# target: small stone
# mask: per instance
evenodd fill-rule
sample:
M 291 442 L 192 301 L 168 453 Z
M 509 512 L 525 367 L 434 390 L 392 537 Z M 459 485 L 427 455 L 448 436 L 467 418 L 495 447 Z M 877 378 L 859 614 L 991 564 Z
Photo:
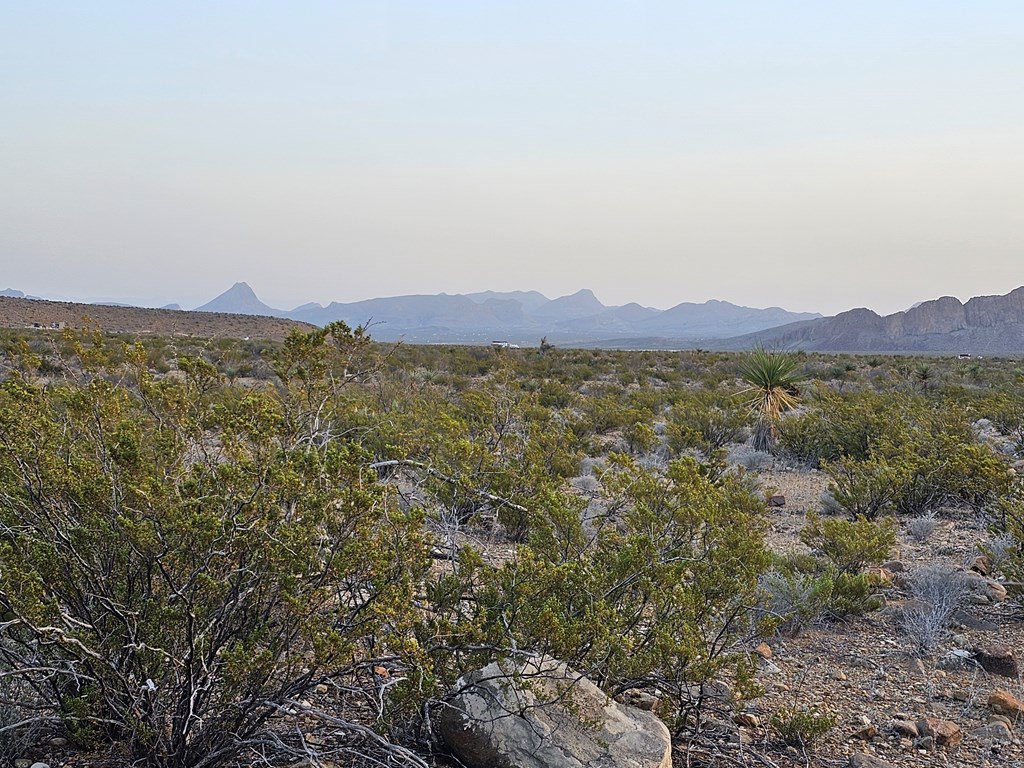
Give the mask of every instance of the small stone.
M 1012 741 L 1012 734 L 1008 726 L 1004 723 L 997 721 L 976 728 L 970 731 L 970 735 L 984 742 L 1008 742 Z
M 893 721 L 893 730 L 900 735 L 913 739 L 918 738 L 920 734 L 916 724 L 909 720 L 904 720 L 898 719 Z
M 940 747 L 954 747 L 962 741 L 963 733 L 960 727 L 951 721 L 941 719 L 933 717 L 924 717 L 917 724 L 919 732 L 925 736 L 933 737 L 936 745 Z
M 998 714 L 994 714 L 989 717 L 988 722 L 1000 722 L 1004 724 L 1012 731 L 1013 729 L 1013 722 L 1007 717 L 1003 715 Z
M 972 653 L 962 649 L 953 649 L 944 654 L 936 663 L 937 667 L 942 670 L 961 670 L 975 667 L 975 661 Z
M 991 674 L 1007 677 L 1013 679 L 1019 679 L 1020 672 L 1017 661 L 1010 647 L 998 644 L 973 648 L 975 660 L 985 671 Z
M 1004 602 L 1007 598 L 1008 594 L 1007 590 L 1003 584 L 990 578 L 983 587 L 984 594 L 993 602 Z
M 763 659 L 767 660 L 772 658 L 773 654 L 772 648 L 766 643 L 760 643 L 754 650 L 755 653 Z
M 971 630 L 984 631 L 994 631 L 999 629 L 999 625 L 990 621 L 980 618 L 963 609 L 959 609 L 952 615 L 951 622 Z M 956 637 L 964 638 L 963 634 Z M 964 647 L 963 644 L 958 647 Z
M 659 702 L 659 698 L 650 692 L 644 691 L 637 691 L 627 703 L 639 709 L 646 711 L 653 711 L 657 706 Z
M 738 713 L 733 716 L 733 721 L 738 725 L 745 728 L 756 729 L 761 727 L 761 721 L 757 716 L 749 713 Z
M 986 577 L 991 576 L 993 565 L 991 558 L 985 555 L 980 555 L 975 558 L 970 567 L 970 570 Z
M 15 759 L 13 764 L 15 768 L 30 768 L 34 761 L 27 759 L 21 758 L 19 759 Z
M 330 689 L 328 685 L 324 684 L 318 684 L 314 689 L 315 693 L 323 695 L 327 693 Z
M 848 768 L 893 768 L 890 763 L 877 757 L 863 753 L 855 753 L 850 756 L 848 764 Z
M 67 738 L 59 737 L 54 737 L 49 740 L 49 745 L 55 747 L 62 747 L 67 746 L 68 742 Z
M 51 768 L 48 764 L 44 762 L 35 762 L 31 764 L 30 768 Z
M 873 724 L 869 724 L 854 732 L 853 737 L 865 741 L 869 741 L 879 735 L 877 729 Z
M 833 670 L 829 675 L 832 680 L 840 681 L 844 681 L 848 680 L 847 674 L 841 670 Z
M 768 498 L 768 505 L 771 507 L 782 507 L 786 506 L 786 497 L 781 494 L 774 494 Z
M 935 747 L 935 739 L 931 736 L 924 736 L 917 739 L 913 742 L 913 746 L 920 751 L 932 752 Z
M 1022 701 L 1012 694 L 1004 690 L 995 690 L 989 697 L 987 702 L 990 709 L 997 714 L 1006 716 L 1013 719 L 1020 718 L 1024 713 L 1024 701 Z
M 906 567 L 904 563 L 898 560 L 893 560 L 882 564 L 881 567 L 889 571 L 894 574 L 901 573 L 906 571 Z
M 885 587 L 892 586 L 894 581 L 895 576 L 892 572 L 880 567 L 875 568 L 871 568 L 866 571 L 866 575 L 871 583 L 881 587 Z

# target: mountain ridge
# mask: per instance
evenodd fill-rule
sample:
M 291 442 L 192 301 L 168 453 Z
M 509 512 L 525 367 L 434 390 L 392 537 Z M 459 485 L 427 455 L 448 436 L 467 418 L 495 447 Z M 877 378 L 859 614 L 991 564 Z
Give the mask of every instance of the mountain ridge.
M 775 307 L 763 309 L 743 307 L 715 299 L 703 304 L 683 303 L 669 310 L 659 310 L 633 303 L 620 306 L 605 306 L 589 288 L 552 299 L 537 291 L 485 291 L 468 294 L 415 294 L 372 298 L 354 302 L 307 303 L 290 310 L 275 309 L 261 301 L 247 283 L 239 282 L 196 310 L 233 312 L 289 318 L 322 326 L 340 320 L 352 325 L 372 324 L 374 337 L 387 342 L 402 339 L 415 343 L 439 343 L 448 342 L 479 343 L 498 339 L 531 345 L 544 335 L 557 344 L 593 342 L 610 335 L 641 338 L 657 335 L 686 339 L 716 338 L 764 329 L 789 321 L 821 316 L 815 313 L 794 313 Z
M 883 316 L 867 308 L 855 308 L 834 316 L 789 324 L 724 340 L 712 346 L 724 349 L 743 349 L 757 344 L 785 349 L 830 352 L 937 352 L 979 354 L 994 354 L 1024 352 L 1024 285 L 1005 294 L 978 296 L 962 303 L 957 297 L 945 296 L 918 303 L 909 309 Z

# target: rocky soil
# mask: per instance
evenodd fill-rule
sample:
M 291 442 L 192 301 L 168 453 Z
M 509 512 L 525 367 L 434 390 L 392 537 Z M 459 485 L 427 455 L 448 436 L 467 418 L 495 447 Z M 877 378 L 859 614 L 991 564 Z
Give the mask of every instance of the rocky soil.
M 742 723 L 721 734 L 714 751 L 677 748 L 676 765 L 855 766 L 902 768 L 912 766 L 1024 766 L 1024 716 L 1018 708 L 1024 693 L 1016 663 L 1024 653 L 1024 616 L 1019 589 L 1009 583 L 1010 594 L 972 571 L 981 544 L 990 539 L 984 525 L 968 510 L 939 510 L 934 531 L 922 542 L 902 530 L 886 575 L 892 582 L 883 589 L 884 608 L 848 622 L 818 624 L 793 637 L 775 636 L 759 649 L 763 656 L 757 676 L 766 694 L 748 704 L 746 711 L 734 719 Z M 908 602 L 907 575 L 932 563 L 970 573 L 971 586 L 948 634 L 931 654 L 919 657 L 905 627 L 903 608 Z M 766 492 L 785 496 L 785 506 L 773 508 L 769 541 L 777 552 L 806 550 L 797 537 L 809 510 L 818 510 L 827 479 L 821 473 L 776 464 L 758 471 Z M 773 712 L 791 706 L 813 706 L 836 717 L 836 725 L 821 738 L 812 751 L 780 745 L 766 726 Z

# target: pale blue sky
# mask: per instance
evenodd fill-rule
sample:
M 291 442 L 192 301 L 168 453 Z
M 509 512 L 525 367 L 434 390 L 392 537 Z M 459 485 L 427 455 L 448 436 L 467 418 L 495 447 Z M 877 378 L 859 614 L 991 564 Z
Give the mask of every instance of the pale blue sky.
M 392 294 L 537 289 L 554 296 L 589 286 L 607 304 L 635 301 L 658 307 L 711 298 L 831 313 L 862 304 L 887 313 L 934 296 L 1003 293 L 1024 283 L 1024 3 L 1016 2 L 456 2 L 156 3 L 0 2 L 0 286 L 59 297 L 118 297 L 195 306 L 241 279 L 276 307 Z

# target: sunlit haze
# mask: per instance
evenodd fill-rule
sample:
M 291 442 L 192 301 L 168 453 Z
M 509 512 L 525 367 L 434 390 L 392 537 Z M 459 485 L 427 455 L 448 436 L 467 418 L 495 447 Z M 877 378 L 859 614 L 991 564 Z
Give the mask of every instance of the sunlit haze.
M 412 293 L 537 290 L 553 297 L 589 287 L 607 305 L 634 301 L 658 308 L 714 298 L 751 306 L 832 313 L 862 305 L 887 314 L 932 297 L 1006 293 L 1024 282 L 1024 2 L 590 2 L 4 3 L 0 12 L 0 285 L 51 298 L 100 298 L 195 307 L 242 279 L 276 307 Z

